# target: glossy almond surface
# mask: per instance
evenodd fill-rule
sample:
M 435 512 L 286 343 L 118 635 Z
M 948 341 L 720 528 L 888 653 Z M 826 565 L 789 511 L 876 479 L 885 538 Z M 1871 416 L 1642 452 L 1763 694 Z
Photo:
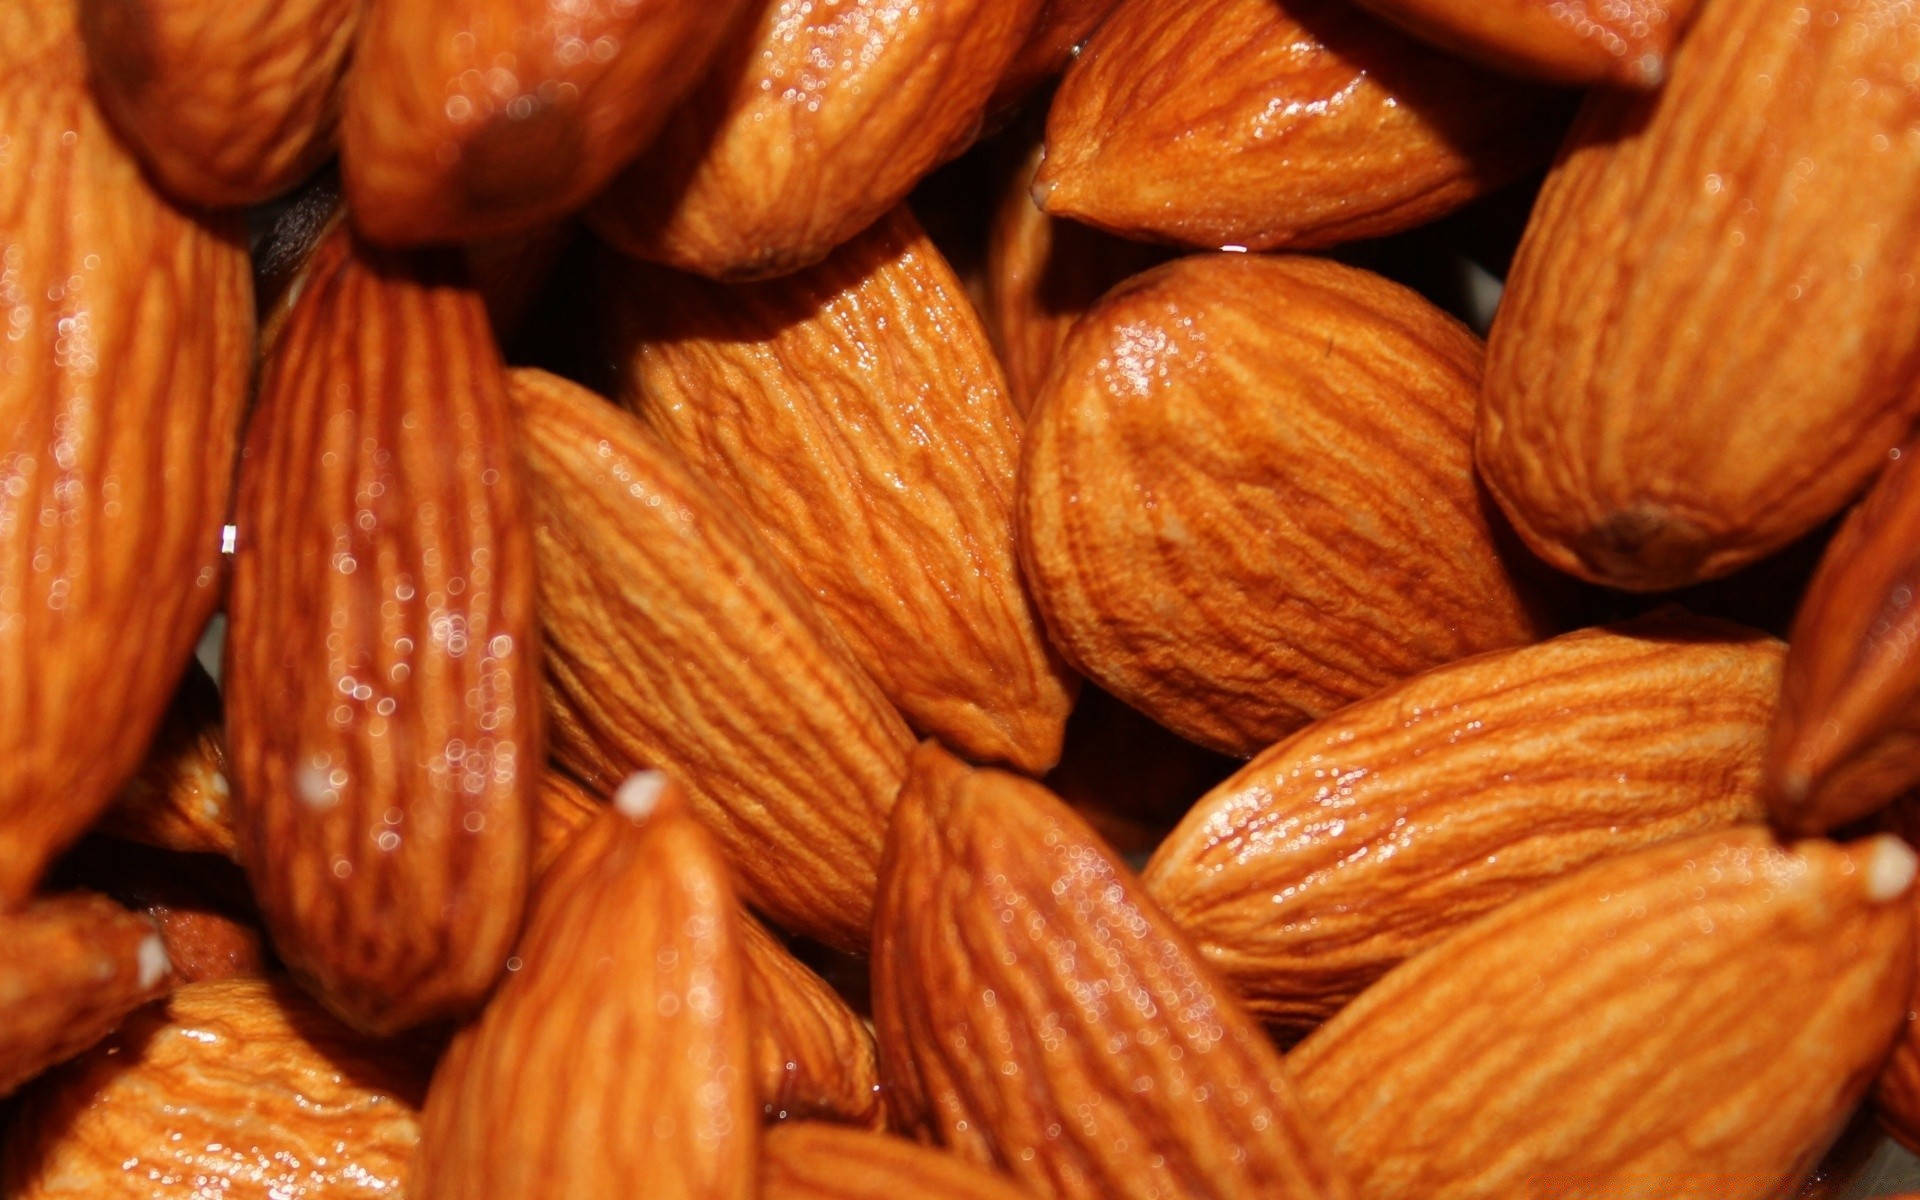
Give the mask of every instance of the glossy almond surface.
M 480 297 L 461 283 L 457 261 L 377 255 L 340 226 L 321 248 L 263 375 L 242 471 L 228 657 L 227 723 L 244 863 L 280 956 L 332 1009 L 355 1026 L 379 1033 L 470 1010 L 493 984 L 518 929 L 528 867 L 532 792 L 542 760 L 531 540 L 500 363 Z
M 737 503 L 875 681 L 912 725 L 972 758 L 1005 761 L 1037 774 L 1057 760 L 1073 677 L 1050 651 L 1022 587 L 1012 537 L 1020 425 L 986 335 L 958 279 L 910 213 L 901 206 L 814 268 L 760 284 L 728 285 L 645 267 L 617 268 L 613 278 L 623 399 L 683 459 Z
M 763 1200 L 899 1200 L 903 1197 L 923 1197 L 927 1200 L 1019 1200 L 1028 1195 L 1005 1178 L 955 1156 L 894 1137 L 813 1122 L 795 1122 L 772 1128 L 763 1139 L 760 1164 L 760 1194 Z
M 1482 478 L 1533 550 L 1559 568 L 1609 586 L 1656 591 L 1726 574 L 1789 543 L 1834 513 L 1869 481 L 1920 411 L 1920 290 L 1909 267 L 1920 250 L 1920 162 L 1905 152 L 1920 113 L 1909 69 L 1920 44 L 1920 16 L 1899 5 L 1823 0 L 1805 5 L 1707 4 L 1664 86 L 1655 94 L 1594 93 L 1535 204 L 1492 330 L 1476 451 Z
M 813 1117 L 877 1129 L 885 1120 L 874 1041 L 867 1026 L 828 983 L 802 963 L 761 923 L 744 914 L 740 921 L 744 996 L 750 1025 L 752 1070 L 762 1115 L 771 1122 Z
M 1482 61 L 1497 69 L 1578 86 L 1608 83 L 1644 88 L 1656 87 L 1665 79 L 1669 60 L 1696 7 L 1695 0 L 1359 0 L 1366 7 L 1445 48 Z
M 989 115 L 1007 106 L 1016 104 L 1068 65 L 1077 49 L 1117 5 L 1117 0 L 1044 0 L 1039 15 L 1025 41 L 1003 72 L 988 106 Z
M 746 896 L 779 925 L 847 949 L 867 944 L 880 845 L 912 742 L 907 728 L 764 542 L 721 496 L 678 461 L 638 419 L 564 379 L 531 370 L 511 374 L 525 460 L 532 477 L 553 751 L 567 768 L 592 786 L 610 789 L 633 770 L 657 766 L 684 780 L 695 811 L 716 835 Z
M 1251 754 L 1300 725 L 1408 675 L 1473 653 L 1528 642 L 1538 630 L 1498 551 L 1471 466 L 1469 441 L 1482 347 L 1466 329 L 1409 291 L 1365 271 L 1317 259 L 1202 254 L 1154 268 L 1110 292 L 1074 329 L 1059 353 L 1027 433 L 1021 480 L 1021 554 L 1034 598 L 1063 657 L 1100 685 L 1185 737 L 1228 753 Z

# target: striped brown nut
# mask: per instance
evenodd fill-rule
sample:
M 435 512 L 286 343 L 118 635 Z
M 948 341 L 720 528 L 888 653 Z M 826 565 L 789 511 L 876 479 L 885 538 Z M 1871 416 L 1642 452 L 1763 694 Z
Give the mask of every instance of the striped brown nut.
M 1028 1195 L 1005 1178 L 959 1157 L 887 1135 L 810 1122 L 796 1122 L 774 1127 L 763 1137 L 760 1162 L 760 1194 L 764 1200 L 904 1200 L 907 1196 L 927 1200 L 1021 1200 Z
M 1364 6 L 1439 45 L 1506 71 L 1567 84 L 1616 84 L 1640 88 L 1656 87 L 1666 79 L 1670 58 L 1696 7 L 1696 0 L 1358 0 Z
M 222 699 L 214 682 L 197 664 L 190 664 L 140 770 L 122 790 L 96 827 L 97 832 L 183 853 L 214 853 L 230 858 L 237 857 L 230 785 L 227 773 Z
M 827 982 L 802 963 L 768 930 L 751 916 L 743 916 L 741 940 L 745 995 L 751 1029 L 751 1053 L 757 1093 L 764 1117 L 773 1122 L 812 1117 L 878 1129 L 886 1121 L 872 1033 Z

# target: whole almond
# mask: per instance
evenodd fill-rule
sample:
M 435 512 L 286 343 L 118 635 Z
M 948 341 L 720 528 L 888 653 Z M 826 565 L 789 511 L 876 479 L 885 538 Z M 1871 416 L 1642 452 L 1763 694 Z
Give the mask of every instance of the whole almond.
M 874 1012 L 890 1109 L 901 1127 L 1007 1172 L 1037 1197 L 1344 1196 L 1347 1189 L 1325 1160 L 1311 1118 L 1294 1096 L 1275 1050 L 1097 836 L 1042 786 L 1002 772 L 970 769 L 931 742 L 918 749 L 890 830 L 873 941 Z
M 901 1200 L 904 1196 L 934 1200 L 1020 1200 L 1028 1195 L 1004 1178 L 956 1156 L 895 1137 L 820 1123 L 792 1122 L 769 1129 L 762 1140 L 759 1179 L 762 1200 Z
M 406 1193 L 415 1200 L 618 1196 L 634 1194 L 641 1181 L 649 1198 L 746 1198 L 753 1194 L 757 1127 L 751 1084 L 737 911 L 727 873 L 710 838 L 689 815 L 679 790 L 654 772 L 624 783 L 614 804 L 581 832 L 539 884 L 513 968 L 479 1019 L 455 1037 L 433 1078 Z
M 975 759 L 1006 761 L 1029 773 L 1043 772 L 1058 758 L 1073 678 L 1051 653 L 1022 587 L 1013 541 L 1013 510 L 1020 427 L 985 332 L 956 276 L 903 205 L 817 266 L 764 284 L 726 285 L 636 264 L 612 275 L 623 400 L 685 461 L 738 504 L 882 690 L 913 726 Z
M 1795 618 L 1767 767 L 1769 801 L 1776 825 L 1814 834 L 1868 815 L 1920 782 L 1920 616 L 1913 603 L 1920 584 L 1920 485 L 1911 462 L 1920 445 L 1894 454 L 1874 487 L 1829 544 Z
M 541 618 L 548 645 L 546 693 L 555 757 L 588 785 L 609 789 L 633 770 L 658 766 L 685 780 L 694 808 L 725 850 L 743 892 L 778 925 L 846 949 L 866 945 L 883 834 L 912 743 L 909 731 L 764 542 L 725 500 L 672 456 L 639 420 L 574 384 L 541 372 L 521 369 L 510 376 L 524 453 L 534 484 Z
M 1310 248 L 1401 231 L 1440 217 L 1548 159 L 1563 123 L 1553 97 L 1448 58 L 1338 0 L 1123 0 L 1069 70 L 1048 111 L 1046 151 L 1033 191 L 1044 210 L 1129 236 L 1203 248 Z
M 1149 892 L 1258 1016 L 1303 1033 L 1332 1014 L 1396 964 L 1499 905 L 1598 858 L 1764 817 L 1759 771 L 1784 650 L 1776 640 L 1735 627 L 1675 618 L 1591 630 L 1438 668 L 1325 717 L 1262 754 L 1195 804 L 1143 872 Z
M 50 857 L 90 825 L 138 766 L 221 589 L 220 532 L 230 493 L 230 468 L 250 366 L 252 316 L 245 249 L 236 221 L 205 222 L 179 212 L 158 196 L 105 124 L 85 87 L 85 65 L 69 0 L 23 0 L 0 6 L 0 300 L 8 331 L 0 341 L 0 764 L 0 907 L 23 900 Z
M 1075 327 L 1057 358 L 1030 425 L 1021 471 L 1021 553 L 1035 601 L 1062 656 L 1097 683 L 1181 735 L 1226 753 L 1251 754 L 1300 725 L 1404 677 L 1463 656 L 1531 641 L 1539 629 L 1501 559 L 1472 470 L 1469 443 L 1482 346 L 1465 328 L 1408 290 L 1362 270 L 1316 259 L 1201 254 L 1163 265 L 1114 289 Z
M 222 700 L 215 683 L 197 663 L 189 665 L 143 763 L 96 825 L 97 832 L 183 853 L 210 853 L 237 858 L 230 786 L 227 775 Z
M 1710 834 L 1604 861 L 1494 911 L 1386 976 L 1294 1050 L 1288 1063 L 1305 1102 L 1321 1116 L 1324 1141 L 1368 1198 L 1437 1200 L 1543 1194 L 1644 1195 L 1730 1200 L 1776 1196 L 1806 1175 L 1838 1132 L 1886 1052 L 1905 1006 L 1913 970 L 1912 853 L 1889 835 L 1843 847 L 1815 841 L 1782 850 L 1764 828 Z
M 367 236 L 382 243 L 462 242 L 527 229 L 580 208 L 658 133 L 741 14 L 751 9 L 745 0 L 658 0 L 557 4 L 542 0 L 371 0 L 348 83 L 343 130 L 343 173 L 355 223 Z
M 1666 86 L 1653 96 L 1598 91 L 1589 101 L 1532 212 L 1491 335 L 1476 454 L 1483 478 L 1530 546 L 1554 566 L 1609 586 L 1657 591 L 1728 573 L 1803 535 L 1858 493 L 1920 412 L 1920 293 L 1912 269 L 1920 250 L 1920 161 L 1901 152 L 1920 111 L 1908 70 L 1920 46 L 1920 28 L 1895 6 L 1820 0 L 1805 5 L 1707 4 Z
M 279 954 L 331 1009 L 356 1027 L 381 1033 L 470 1009 L 492 985 L 518 930 L 528 865 L 533 783 L 542 762 L 531 545 L 501 367 L 479 296 L 461 284 L 456 260 L 376 255 L 339 227 L 322 246 L 263 376 L 242 470 L 228 653 L 228 730 L 244 862 Z
M 90 82 L 102 108 L 164 190 L 185 203 L 216 207 L 256 205 L 294 187 L 331 156 L 339 115 L 341 82 L 359 21 L 361 0 L 78 0 L 79 26 L 92 67 Z
M 903 4 L 895 0 L 848 0 L 825 6 L 810 0 L 771 0 L 751 33 L 733 40 L 654 143 L 590 210 L 589 220 L 600 236 L 630 255 L 716 278 L 764 278 L 810 266 L 900 202 L 923 175 L 970 143 L 997 80 L 1032 26 L 1043 0 L 951 0 L 938 4 Z
M 131 1018 L 125 1028 L 79 1060 L 47 1077 L 26 1096 L 0 1147 L 0 1190 L 15 1200 L 95 1200 L 187 1194 L 265 1200 L 294 1196 L 380 1197 L 398 1195 L 406 1163 L 419 1138 L 417 1111 L 422 1079 L 418 1051 L 356 1038 L 285 981 L 232 979 L 189 984 Z
M 885 1122 L 873 1036 L 867 1026 L 828 983 L 798 960 L 772 933 L 749 915 L 741 919 L 743 984 L 749 1022 L 755 1089 L 764 1117 L 774 1121 L 813 1117 L 877 1129 Z
M 1484 0 L 1358 0 L 1364 6 L 1443 47 L 1505 71 L 1573 85 L 1612 84 L 1649 89 L 1665 79 L 1669 59 L 1695 8 L 1693 0 Z

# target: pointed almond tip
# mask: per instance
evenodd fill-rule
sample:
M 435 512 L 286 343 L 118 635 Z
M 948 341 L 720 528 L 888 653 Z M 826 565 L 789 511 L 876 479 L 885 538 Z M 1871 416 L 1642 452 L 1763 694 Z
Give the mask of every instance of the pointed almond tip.
M 1862 878 L 1867 898 L 1874 903 L 1887 903 L 1906 895 L 1910 890 L 1920 863 L 1913 850 L 1896 835 L 1880 833 L 1867 841 L 1861 861 Z
M 614 796 L 614 806 L 622 815 L 635 822 L 642 822 L 651 818 L 659 807 L 668 785 L 667 775 L 657 769 L 632 773 L 617 789 Z
M 1031 199 L 1035 206 L 1043 212 L 1048 211 L 1048 202 L 1055 189 L 1055 182 L 1044 175 L 1045 168 L 1043 159 L 1042 173 L 1037 176 L 1029 191 Z
M 1633 64 L 1632 71 L 1634 81 L 1643 87 L 1651 89 L 1661 86 L 1665 81 L 1667 73 L 1667 65 L 1665 57 L 1658 52 L 1650 51 L 1639 56 Z
M 144 992 L 159 984 L 173 969 L 163 941 L 158 933 L 148 934 L 139 944 L 136 953 L 137 988 Z

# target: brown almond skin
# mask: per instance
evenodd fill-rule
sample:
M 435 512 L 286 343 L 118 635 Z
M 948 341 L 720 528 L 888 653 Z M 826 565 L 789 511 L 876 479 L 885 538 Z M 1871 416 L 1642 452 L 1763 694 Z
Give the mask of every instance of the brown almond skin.
M 1077 49 L 1117 5 L 1118 0 L 1044 0 L 1040 13 L 1025 41 L 1003 72 L 988 106 L 989 115 L 1017 105 L 1043 83 L 1061 73 L 1072 60 Z
M 953 1155 L 891 1136 L 811 1122 L 792 1122 L 768 1130 L 762 1141 L 759 1179 L 761 1200 L 900 1200 L 904 1197 L 923 1197 L 927 1200 L 1020 1200 L 1028 1195 L 1004 1178 Z
M 185 204 L 215 207 L 255 205 L 292 189 L 333 154 L 343 76 L 359 22 L 360 0 L 78 0 L 79 26 L 92 68 L 90 83 L 103 110 L 164 190 Z
M 1805 1177 L 1842 1126 L 1890 1044 L 1906 1002 L 1914 965 L 1910 854 L 1890 836 L 1842 846 L 1812 841 L 1781 850 L 1763 828 L 1709 834 L 1601 862 L 1494 911 L 1389 974 L 1295 1049 L 1287 1062 L 1304 1100 L 1322 1118 L 1321 1135 L 1366 1197 L 1444 1199 L 1535 1194 L 1546 1179 L 1591 1195 L 1633 1195 L 1659 1180 L 1661 1196 L 1724 1200 L 1771 1197 Z
M 1056 762 L 1076 679 L 1051 652 L 1021 583 L 1011 527 L 1021 425 L 983 328 L 958 279 L 904 205 L 813 268 L 764 283 L 729 286 L 633 263 L 613 272 L 614 358 L 622 364 L 621 398 L 685 461 L 737 504 L 909 723 L 973 759 L 1003 761 L 1036 775 Z
M 266 976 L 269 962 L 258 927 L 208 907 L 151 903 L 144 908 L 145 914 L 156 925 L 176 983 L 185 984 L 204 980 Z
M 744 914 L 741 921 L 743 984 L 750 1026 L 752 1064 L 762 1113 L 767 1120 L 782 1122 L 811 1117 L 879 1130 L 886 1123 L 874 1039 L 869 1029 L 830 985 L 801 962 L 761 923 Z
M 1517 75 L 1577 86 L 1608 84 L 1640 89 L 1657 87 L 1665 78 L 1669 60 L 1696 7 L 1694 0 L 1629 0 L 1625 3 L 1593 0 L 1357 0 L 1362 6 L 1443 48 Z
M 749 5 L 743 0 L 600 0 L 562 5 L 543 0 L 371 0 L 348 80 L 342 131 L 344 184 L 356 225 L 369 239 L 386 244 L 466 242 L 530 229 L 578 210 L 654 137 Z
M 651 146 L 588 212 L 589 223 L 602 238 L 629 255 L 718 279 L 742 280 L 780 275 L 814 264 L 900 202 L 921 177 L 971 143 L 994 85 L 1032 26 L 1043 0 L 951 0 L 938 4 L 910 4 L 895 0 L 848 0 L 829 6 L 806 0 L 770 0 L 750 34 L 734 38 Z
M 1250 755 L 1295 728 L 1401 678 L 1464 656 L 1532 641 L 1540 630 L 1501 558 L 1471 467 L 1469 442 L 1482 347 L 1464 327 L 1409 291 L 1370 273 L 1320 259 L 1195 255 L 1151 270 L 1114 289 L 1075 327 L 1057 358 L 1027 433 L 1020 490 L 1021 554 L 1033 596 L 1063 657 L 1092 680 L 1184 737 L 1230 754 Z
M 1920 20 L 1887 6 L 1824 0 L 1808 5 L 1708 4 L 1658 94 L 1596 93 L 1586 105 L 1534 208 L 1493 327 L 1475 449 L 1482 477 L 1533 551 L 1560 569 L 1613 587 L 1657 591 L 1723 575 L 1776 550 L 1831 516 L 1865 485 L 1920 412 L 1920 294 L 1909 269 L 1920 255 L 1920 163 L 1900 154 L 1920 105 L 1904 74 L 1920 47 Z
M 190 663 L 138 775 L 129 781 L 95 827 L 96 832 L 182 853 L 210 853 L 237 859 L 230 783 L 227 772 L 222 701 L 215 683 L 197 663 Z
M 1872 490 L 1829 543 L 1796 615 L 1767 763 L 1768 800 L 1776 825 L 1800 833 L 1819 833 L 1873 813 L 1920 782 L 1920 613 L 1914 610 L 1915 589 L 1920 587 L 1920 486 L 1911 461 L 1920 447 L 1910 446 L 1890 460 Z
M 231 979 L 190 984 L 132 1017 L 120 1032 L 28 1093 L 0 1151 L 0 1190 L 19 1200 L 141 1200 L 162 1195 L 216 1195 L 244 1200 L 297 1196 L 367 1198 L 397 1195 L 419 1135 L 417 1111 L 424 1075 L 417 1050 L 367 1041 L 347 1031 L 285 980 Z
M 1346 1196 L 1348 1190 L 1322 1153 L 1313 1120 L 1294 1097 L 1275 1049 L 1092 830 L 1040 785 L 996 770 L 972 770 L 932 742 L 918 749 L 891 826 L 876 918 L 873 965 L 874 1015 L 890 1109 L 900 1127 L 978 1163 L 1004 1170 L 1037 1197 Z
M 1339 0 L 1125 0 L 1100 28 L 1068 71 L 1048 112 L 1046 152 L 1033 192 L 1045 211 L 1131 237 L 1202 248 L 1307 249 L 1397 232 L 1433 221 L 1547 161 L 1564 124 L 1557 98 L 1529 86 L 1488 74 L 1419 43 Z
M 1195 804 L 1142 873 L 1146 888 L 1257 1015 L 1292 1032 L 1304 1032 L 1336 1012 L 1392 967 L 1477 917 L 1598 858 L 1765 817 L 1760 768 L 1784 650 L 1775 639 L 1720 623 L 1673 618 L 1588 630 L 1435 669 L 1333 713 L 1266 751 Z
M 85 65 L 69 5 L 61 0 L 23 0 L 0 11 L 0 137 L 8 163 L 0 172 L 0 306 L 8 315 L 0 366 L 0 764 L 0 908 L 24 900 L 49 859 L 93 822 L 137 768 L 221 590 L 220 531 L 230 496 L 230 470 L 250 368 L 252 307 L 245 247 L 236 221 L 190 218 L 159 197 L 106 126 L 84 86 Z
M 533 784 L 542 760 L 531 543 L 501 365 L 479 296 L 461 284 L 456 260 L 374 254 L 339 227 L 322 246 L 264 374 L 241 475 L 228 651 L 228 737 L 238 804 L 240 853 L 281 958 L 340 1017 L 363 1031 L 385 1033 L 472 1008 L 497 977 L 519 926 L 528 867 Z
M 696 813 L 714 831 L 747 897 L 777 924 L 839 948 L 862 949 L 870 938 L 872 896 L 887 817 L 904 775 L 912 735 L 773 553 L 724 499 L 669 453 L 638 419 L 578 386 L 543 372 L 517 369 L 510 378 L 524 456 L 534 484 L 541 617 L 548 648 L 546 697 L 556 760 L 590 786 L 609 790 L 633 770 L 659 766 L 685 781 Z
M 558 770 L 548 769 L 542 772 L 535 789 L 534 844 L 530 875 L 535 881 L 544 876 L 572 838 L 606 808 L 604 800 Z
M 412 1200 L 607 1197 L 631 1194 L 639 1180 L 650 1198 L 747 1198 L 752 1196 L 757 1140 L 736 902 L 717 847 L 688 812 L 677 787 L 656 776 L 644 786 L 659 796 L 649 817 L 610 807 L 579 834 L 540 884 L 512 969 L 480 1019 L 456 1036 L 435 1074 L 422 1119 L 422 1140 L 406 1188 Z
M 0 915 L 0 936 L 8 950 L 0 967 L 0 1095 L 7 1095 L 48 1067 L 90 1047 L 114 1029 L 128 1013 L 164 993 L 173 981 L 168 957 L 152 921 L 98 894 L 74 892 L 36 900 L 14 912 Z

